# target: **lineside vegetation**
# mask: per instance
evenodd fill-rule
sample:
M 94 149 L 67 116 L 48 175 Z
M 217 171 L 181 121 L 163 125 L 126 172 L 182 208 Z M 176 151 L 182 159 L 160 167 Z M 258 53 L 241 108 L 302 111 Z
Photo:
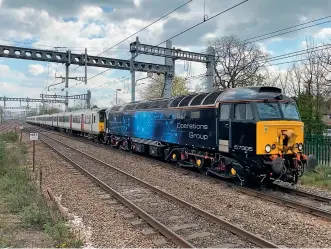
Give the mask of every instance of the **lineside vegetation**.
M 300 179 L 300 183 L 303 185 L 312 186 L 326 189 L 331 191 L 331 167 L 329 166 L 318 166 L 312 171 L 307 173 Z
M 0 134 L 0 197 L 5 200 L 6 205 L 10 213 L 15 214 L 19 216 L 24 227 L 45 232 L 51 237 L 54 242 L 53 246 L 62 248 L 66 247 L 71 248 L 77 248 L 83 245 L 82 241 L 74 236 L 70 228 L 62 218 L 56 208 L 48 205 L 37 185 L 30 179 L 28 170 L 24 165 L 28 150 L 24 144 L 19 142 L 19 137 L 17 133 L 12 132 Z M 0 247 L 16 246 L 11 244 L 11 241 L 5 238 L 0 235 Z

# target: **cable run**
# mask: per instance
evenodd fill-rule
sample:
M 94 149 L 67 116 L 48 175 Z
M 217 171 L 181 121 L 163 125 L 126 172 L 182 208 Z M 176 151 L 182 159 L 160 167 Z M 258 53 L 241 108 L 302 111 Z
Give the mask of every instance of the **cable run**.
M 283 59 L 292 57 L 306 54 L 312 52 L 320 51 L 322 50 L 329 49 L 331 45 L 331 43 L 329 43 L 327 44 L 321 45 L 316 47 L 305 49 L 293 52 L 280 55 L 272 57 L 268 59 L 262 59 L 261 62 L 267 62 L 281 60 Z
M 193 1 L 194 0 L 189 0 L 189 1 L 183 4 L 175 9 L 164 15 L 158 19 L 151 23 L 146 26 L 133 34 L 126 38 L 109 48 L 105 50 L 96 56 L 99 56 L 104 53 L 108 51 L 117 46 L 128 39 L 142 31 L 156 23 L 165 17 L 171 14 L 184 6 Z M 78 67 L 79 69 L 80 65 L 78 66 L 72 70 L 71 70 L 68 72 L 75 71 Z M 92 78 L 101 74 L 98 74 L 94 76 L 90 78 Z M 105 70 L 104 72 L 108 71 L 109 70 Z
M 165 17 L 176 11 L 189 3 L 193 1 L 191 0 L 189 0 L 189 1 L 185 3 L 168 13 L 151 23 L 138 31 L 126 38 L 109 48 L 104 51 L 96 56 L 99 56 L 104 53 L 115 47 L 123 42 L 127 40 L 133 36 L 144 30 L 152 25 L 156 23 Z
M 308 24 L 314 22 L 326 19 L 331 17 L 331 16 L 326 16 L 328 17 L 325 17 L 314 20 L 304 23 L 292 26 L 278 30 L 268 33 L 260 35 L 250 38 L 243 40 L 243 42 L 245 42 L 249 40 L 251 40 L 265 36 L 273 34 L 278 32 L 283 31 L 294 28 Z
M 305 27 L 300 28 L 278 34 L 272 35 L 273 36 L 268 36 L 268 37 L 255 40 L 249 42 L 247 43 L 251 43 L 259 41 L 268 39 L 274 37 L 285 34 L 291 33 L 297 31 L 303 30 L 308 28 L 320 25 L 327 23 L 330 23 L 331 21 L 330 19 L 329 21 L 327 21 L 319 23 Z
M 169 40 L 182 34 L 208 21 L 228 11 L 248 1 L 249 0 L 245 0 L 219 13 L 214 15 L 214 16 L 211 17 L 206 20 L 199 23 L 181 32 L 170 38 L 169 38 L 166 40 L 162 42 L 155 46 L 158 46 L 162 44 L 168 40 Z M 93 76 L 94 77 L 95 77 L 109 70 L 109 69 L 106 70 L 98 74 Z
M 172 39 L 190 30 L 208 21 L 226 12 L 248 1 L 249 0 L 244 0 L 246 1 L 243 1 L 223 11 L 207 19 L 202 21 L 191 27 L 173 36 L 158 44 L 155 46 L 158 46 L 164 43 L 168 40 Z

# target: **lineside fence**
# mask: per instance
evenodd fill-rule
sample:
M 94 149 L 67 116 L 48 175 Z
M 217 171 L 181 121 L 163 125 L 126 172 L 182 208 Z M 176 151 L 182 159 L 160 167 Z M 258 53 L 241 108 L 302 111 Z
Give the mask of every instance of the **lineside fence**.
M 305 137 L 304 149 L 304 153 L 308 155 L 312 154 L 316 156 L 318 161 L 319 166 L 320 165 L 331 166 L 331 136 L 315 135 L 310 135 L 306 134 Z

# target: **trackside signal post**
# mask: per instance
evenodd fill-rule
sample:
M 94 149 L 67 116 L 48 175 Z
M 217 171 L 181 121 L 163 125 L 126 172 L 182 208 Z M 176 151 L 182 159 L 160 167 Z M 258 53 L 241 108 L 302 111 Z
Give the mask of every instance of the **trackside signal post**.
M 35 169 L 35 141 L 38 140 L 38 135 L 40 134 L 36 133 L 30 133 L 30 141 L 34 142 L 33 143 L 33 173 Z
M 20 129 L 20 142 L 22 142 L 22 136 L 23 128 L 25 127 L 21 126 Z

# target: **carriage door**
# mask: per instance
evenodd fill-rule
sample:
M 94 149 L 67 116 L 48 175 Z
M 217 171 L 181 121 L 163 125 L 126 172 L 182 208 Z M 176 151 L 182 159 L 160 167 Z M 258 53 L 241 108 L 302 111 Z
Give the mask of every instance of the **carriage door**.
M 72 115 L 68 116 L 70 117 L 70 121 L 69 119 L 70 125 L 70 129 L 72 129 Z
M 229 144 L 230 134 L 230 104 L 222 104 L 220 105 L 219 124 L 218 128 L 219 140 L 219 151 L 225 152 L 229 152 L 229 148 L 230 142 Z
M 81 131 L 84 132 L 84 114 L 81 114 Z
M 94 115 L 92 114 L 91 113 L 90 120 L 90 125 L 91 133 L 93 133 L 93 119 Z

